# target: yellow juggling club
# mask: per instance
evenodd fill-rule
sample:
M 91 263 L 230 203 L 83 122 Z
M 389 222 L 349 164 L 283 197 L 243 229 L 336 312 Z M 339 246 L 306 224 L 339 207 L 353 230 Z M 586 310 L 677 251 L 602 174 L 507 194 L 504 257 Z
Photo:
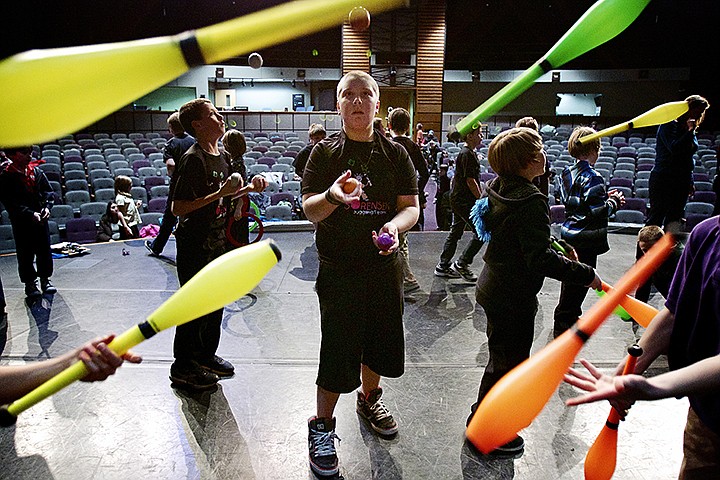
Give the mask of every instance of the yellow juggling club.
M 7 119 L 0 131 L 0 147 L 14 147 L 46 142 L 77 131 L 166 84 L 197 65 L 210 64 L 342 24 L 352 9 L 358 6 L 358 0 L 298 0 L 206 27 L 176 35 L 116 43 L 30 51 L 0 61 L 0 117 Z M 386 11 L 406 4 L 406 0 L 363 0 L 362 5 L 372 13 Z
M 585 315 L 579 318 L 575 325 L 502 377 L 490 390 L 477 408 L 466 431 L 466 436 L 478 450 L 486 454 L 514 439 L 518 431 L 528 426 L 544 407 L 558 386 L 584 344 L 617 306 L 621 298 L 647 279 L 658 268 L 671 252 L 674 242 L 670 234 L 666 234 L 624 275 L 612 290 L 598 300 Z
M 159 307 L 147 317 L 146 321 L 131 328 L 115 338 L 107 347 L 119 355 L 126 353 L 129 349 L 167 328 L 183 324 L 219 309 L 241 297 L 255 287 L 281 258 L 280 249 L 270 240 L 266 240 L 230 251 L 209 263 Z M 19 414 L 46 398 L 85 376 L 88 372 L 83 362 L 79 361 L 16 401 L 0 408 L 0 426 L 9 426 L 14 424 Z
M 577 141 L 578 144 L 586 143 L 601 137 L 614 135 L 621 132 L 631 129 L 657 125 L 669 122 L 676 119 L 688 111 L 689 107 L 687 102 L 683 101 L 671 102 L 660 105 L 636 117 L 629 121 L 604 129 L 593 134 L 581 137 Z

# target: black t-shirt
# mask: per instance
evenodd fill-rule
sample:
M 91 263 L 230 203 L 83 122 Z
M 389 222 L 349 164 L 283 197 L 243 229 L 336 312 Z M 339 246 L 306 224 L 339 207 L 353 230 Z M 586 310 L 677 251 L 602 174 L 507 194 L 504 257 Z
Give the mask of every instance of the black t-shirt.
M 315 144 L 309 143 L 301 149 L 298 153 L 294 162 L 293 163 L 293 167 L 295 168 L 295 172 L 298 176 L 302 177 L 304 173 L 305 168 L 311 152 Z
M 369 268 L 391 261 L 393 256 L 380 255 L 372 240 L 372 230 L 377 232 L 397 214 L 397 195 L 417 195 L 418 190 L 415 169 L 403 147 L 376 134 L 373 142 L 358 142 L 347 139 L 343 135 L 330 137 L 317 144 L 312 152 L 303 177 L 303 194 L 324 192 L 344 171 L 350 169 L 354 177 L 363 184 L 363 193 L 357 209 L 346 205 L 338 206 L 333 213 L 317 225 L 316 243 L 321 261 L 333 265 L 347 265 L 357 269 Z
M 195 143 L 195 138 L 185 133 L 181 136 L 174 136 L 166 142 L 163 153 L 164 162 L 172 158 L 177 164 L 184 153 Z
M 479 160 L 475 152 L 466 146 L 464 146 L 456 159 L 456 164 L 455 173 L 452 183 L 451 202 L 459 204 L 474 204 L 476 197 L 470 189 L 466 181 L 467 178 L 475 178 L 479 184 L 480 165 Z
M 217 155 L 212 155 L 206 152 L 196 143 L 186 151 L 181 160 L 180 167 L 173 177 L 175 184 L 173 200 L 192 200 L 203 197 L 219 190 L 220 186 L 230 174 L 230 161 L 228 156 L 224 151 Z M 219 238 L 217 229 L 223 229 L 227 208 L 221 206 L 218 200 L 179 218 L 179 222 L 175 235 L 195 239 L 201 242 L 209 238 Z
M 426 162 L 419 147 L 408 137 L 403 136 L 397 136 L 392 138 L 392 140 L 402 145 L 406 150 L 418 174 L 418 182 L 423 185 L 426 183 L 429 178 L 429 174 Z

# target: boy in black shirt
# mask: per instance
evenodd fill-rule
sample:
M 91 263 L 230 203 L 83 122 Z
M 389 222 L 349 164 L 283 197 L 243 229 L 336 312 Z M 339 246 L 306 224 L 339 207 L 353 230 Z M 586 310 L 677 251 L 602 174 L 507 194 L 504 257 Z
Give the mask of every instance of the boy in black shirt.
M 180 285 L 184 285 L 205 266 L 226 251 L 225 224 L 227 209 L 220 200 L 224 197 L 236 194 L 241 182 L 234 188 L 228 180 L 230 172 L 230 160 L 227 154 L 219 149 L 218 141 L 226 131 L 223 118 L 209 100 L 202 98 L 185 103 L 179 111 L 180 120 L 185 130 L 197 140 L 183 155 L 175 173 L 176 181 L 172 204 L 172 213 L 180 219 L 175 233 L 177 241 L 177 269 Z M 176 327 L 174 346 L 174 362 L 171 368 L 170 379 L 174 384 L 197 390 L 212 388 L 221 376 L 225 377 L 234 375 L 234 367 L 228 362 L 215 354 L 219 343 L 223 310 L 219 309 L 191 322 Z
M 342 78 L 337 87 L 338 107 L 343 123 L 342 130 L 317 144 L 313 149 L 303 177 L 303 208 L 308 219 L 316 225 L 316 241 L 320 264 L 316 287 L 320 306 L 322 335 L 317 386 L 317 414 L 309 419 L 309 459 L 312 470 L 323 477 L 338 474 L 334 410 L 341 393 L 349 393 L 357 388 L 357 412 L 381 435 L 394 435 L 399 428 L 382 401 L 381 376 L 400 377 L 404 371 L 403 292 L 402 273 L 398 259 L 399 235 L 413 226 L 418 218 L 418 194 L 415 170 L 404 148 L 373 129 L 373 119 L 379 108 L 379 89 L 375 80 L 365 72 L 351 71 Z M 394 242 L 387 251 L 378 248 L 377 237 L 383 233 L 389 234 Z M 359 182 L 350 193 L 345 191 L 346 182 L 352 178 Z
M 476 200 L 482 196 L 482 189 L 479 178 L 480 170 L 479 160 L 474 150 L 480 143 L 483 137 L 479 125 L 478 128 L 468 133 L 464 139 L 465 143 L 456 160 L 455 174 L 452 181 L 452 190 L 450 196 L 450 201 L 453 213 L 453 222 L 438 263 L 434 272 L 437 277 L 456 278 L 462 277 L 469 282 L 477 282 L 477 276 L 468 268 L 474 258 L 482 247 L 483 243 L 479 238 L 470 219 L 470 212 Z M 465 229 L 470 229 L 474 235 L 457 261 L 452 262 L 458 243 L 462 236 Z

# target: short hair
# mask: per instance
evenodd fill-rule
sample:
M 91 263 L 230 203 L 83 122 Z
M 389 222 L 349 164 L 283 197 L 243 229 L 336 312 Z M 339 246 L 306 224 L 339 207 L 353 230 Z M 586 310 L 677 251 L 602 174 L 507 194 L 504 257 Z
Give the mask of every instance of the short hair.
M 661 227 L 654 225 L 648 225 L 641 228 L 638 233 L 638 242 L 642 242 L 649 245 L 653 245 L 664 235 L 664 231 Z
M 179 119 L 182 126 L 186 132 L 193 136 L 196 136 L 196 132 L 192 125 L 192 122 L 201 119 L 202 107 L 205 104 L 212 104 L 208 98 L 199 98 L 187 102 L 180 107 L 179 114 Z
M 10 147 L 2 149 L 6 157 L 9 158 L 13 156 L 17 153 L 32 154 L 33 150 L 33 146 L 20 146 L 16 147 Z
M 575 158 L 579 158 L 584 157 L 600 149 L 600 139 L 598 138 L 588 142 L 578 143 L 578 140 L 583 137 L 596 133 L 596 130 L 587 126 L 578 126 L 572 132 L 568 140 L 568 153 Z
M 700 107 L 701 106 L 707 109 L 710 105 L 707 99 L 699 95 L 689 95 L 685 100 L 688 104 L 690 108 Z
M 388 123 L 390 128 L 395 132 L 400 134 L 404 134 L 408 132 L 410 127 L 410 116 L 409 112 L 405 109 L 401 107 L 397 107 L 392 110 L 388 117 Z
M 326 131 L 323 125 L 318 123 L 315 123 L 311 124 L 308 130 L 308 135 L 311 137 L 319 134 L 326 135 Z
M 697 120 L 698 127 L 703 121 L 705 116 L 705 112 L 710 106 L 708 100 L 703 97 L 699 95 L 689 95 L 685 100 L 688 104 L 689 110 L 702 108 L 703 110 L 700 116 Z
M 509 175 L 518 174 L 527 168 L 543 148 L 542 138 L 537 131 L 526 127 L 516 127 L 504 131 L 498 134 L 492 141 L 489 146 L 488 153 L 488 159 L 493 171 L 500 175 Z
M 230 155 L 234 159 L 243 156 L 247 149 L 246 139 L 242 133 L 235 129 L 231 129 L 226 132 L 222 138 L 222 143 L 224 148 Z
M 186 131 L 185 130 L 180 120 L 179 112 L 174 112 L 168 117 L 167 122 L 169 128 L 173 134 L 178 135 Z
M 372 76 L 367 73 L 363 71 L 357 70 L 352 70 L 347 73 L 342 77 L 338 83 L 337 87 L 336 92 L 337 97 L 340 98 L 342 92 L 345 87 L 349 81 L 356 79 L 362 80 L 366 82 L 374 92 L 375 96 L 379 98 L 379 87 L 376 81 Z
M 115 179 L 114 185 L 115 193 L 123 192 L 126 193 L 130 191 L 132 186 L 132 180 L 129 176 L 123 175 L 117 175 Z
M 538 123 L 536 119 L 530 116 L 527 116 L 520 119 L 516 121 L 515 127 L 525 127 L 534 129 L 539 131 L 539 127 Z
M 423 128 L 423 124 L 421 123 L 417 123 L 416 128 L 418 130 L 424 129 Z
M 467 137 L 474 132 L 479 130 L 482 128 L 482 124 L 478 123 L 476 128 L 473 128 L 466 133 L 462 134 L 460 134 L 460 138 L 462 142 L 466 141 Z M 432 129 L 430 132 L 432 133 Z

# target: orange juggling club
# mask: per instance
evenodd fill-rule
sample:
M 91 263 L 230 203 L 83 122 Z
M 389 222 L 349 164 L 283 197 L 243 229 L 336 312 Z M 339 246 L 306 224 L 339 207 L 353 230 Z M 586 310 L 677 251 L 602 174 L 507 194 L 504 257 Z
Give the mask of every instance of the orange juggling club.
M 598 436 L 586 455 L 584 466 L 585 480 L 610 480 L 614 472 L 616 464 L 618 429 L 620 420 L 620 416 L 615 408 L 612 407 L 606 422 Z M 634 372 L 637 359 L 643 352 L 642 348 L 638 345 L 634 344 L 627 349 L 629 354 L 622 375 L 628 375 Z
M 514 439 L 518 431 L 528 426 L 544 407 L 558 386 L 585 342 L 600 326 L 620 302 L 622 297 L 647 280 L 669 255 L 674 244 L 671 234 L 666 234 L 620 279 L 615 288 L 598 300 L 588 312 L 576 322 L 572 329 L 568 330 L 509 372 L 492 387 L 478 407 L 466 431 L 466 436 L 479 451 L 486 454 Z
M 621 298 L 619 303 L 638 324 L 647 329 L 647 327 L 658 312 L 658 310 L 650 305 L 628 295 L 626 295 Z M 602 283 L 602 290 L 606 293 L 612 292 L 612 287 L 604 282 Z

